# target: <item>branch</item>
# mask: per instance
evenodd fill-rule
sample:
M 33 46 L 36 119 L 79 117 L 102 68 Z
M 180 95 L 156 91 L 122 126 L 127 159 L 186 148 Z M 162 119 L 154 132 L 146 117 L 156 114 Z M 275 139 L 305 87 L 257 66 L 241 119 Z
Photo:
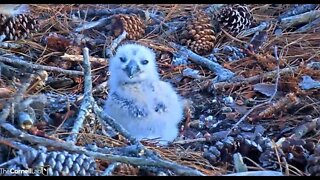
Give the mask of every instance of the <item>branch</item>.
M 261 23 L 257 26 L 246 30 L 241 32 L 235 37 L 240 38 L 241 38 L 249 36 L 256 33 L 257 32 L 259 32 L 269 27 L 270 26 L 270 22 L 265 21 Z
M 299 126 L 294 129 L 294 134 L 290 137 L 300 139 L 308 133 L 316 129 L 320 128 L 320 118 L 315 118 L 317 119 L 314 119 L 309 122 L 307 122 Z
M 85 17 L 92 16 L 108 16 L 116 14 L 139 14 L 140 16 L 144 16 L 145 14 L 146 13 L 142 10 L 134 8 L 126 8 L 128 9 L 122 8 L 114 8 L 106 9 L 108 8 L 103 9 L 99 9 L 94 8 L 90 9 L 82 10 L 74 10 L 73 13 L 76 14 L 80 13 L 81 17 L 82 16 L 87 16 Z
M 300 5 L 296 7 L 292 8 L 287 11 L 283 13 L 279 16 L 279 19 L 283 19 L 288 17 L 293 16 L 307 12 L 311 10 L 314 10 L 317 6 L 317 4 L 303 4 L 305 5 Z
M 274 98 L 276 95 L 278 88 L 279 81 L 280 77 L 280 60 L 278 56 L 277 50 L 277 46 L 274 47 L 274 52 L 277 63 L 276 75 L 275 88 L 273 93 L 269 100 L 269 103 L 271 103 L 271 102 Z
M 249 114 L 250 114 L 257 108 L 268 104 L 271 103 L 271 102 L 275 96 L 277 92 L 278 86 L 280 75 L 279 71 L 280 67 L 279 68 L 280 60 L 277 53 L 277 46 L 275 46 L 274 51 L 277 62 L 276 79 L 275 85 L 275 89 L 273 95 L 270 97 L 268 101 L 260 104 L 256 106 L 255 106 L 248 111 L 247 111 L 245 115 L 243 115 L 240 119 L 229 131 L 227 135 L 229 135 L 233 129 L 237 127 L 240 123 L 246 119 Z
M 179 175 L 204 176 L 204 174 L 198 171 L 191 168 L 180 165 L 173 162 L 168 161 L 157 158 L 152 158 L 140 157 L 142 158 L 124 156 L 100 153 L 86 150 L 85 148 L 80 146 L 76 146 L 69 142 L 63 142 L 65 141 L 60 142 L 28 134 L 21 131 L 17 129 L 9 123 L 1 123 L 0 126 L 9 131 L 13 135 L 31 143 L 40 144 L 44 146 L 50 147 L 54 147 L 59 149 L 63 149 L 69 151 L 87 155 L 92 157 L 96 159 L 99 159 L 114 162 L 119 162 L 136 165 L 137 166 L 151 166 L 160 167 L 164 168 L 169 169 L 175 172 Z
M 93 107 L 94 111 L 97 115 L 101 124 L 105 127 L 106 127 L 106 123 L 110 125 L 113 128 L 120 133 L 126 138 L 133 144 L 140 144 L 140 142 L 135 138 L 130 135 L 129 132 L 116 122 L 113 118 L 109 116 L 105 113 L 103 111 L 97 104 L 94 100 Z
M 184 55 L 188 57 L 192 61 L 207 68 L 217 74 L 217 81 L 224 81 L 229 79 L 234 76 L 234 73 L 229 70 L 224 68 L 224 67 L 219 64 L 209 60 L 209 59 L 203 57 L 198 55 L 185 47 L 174 43 L 170 41 L 170 45 L 179 50 L 179 53 Z
M 223 176 L 282 176 L 284 175 L 280 172 L 276 171 L 271 171 L 267 170 L 265 171 L 249 171 L 245 172 L 233 173 L 225 175 Z
M 38 69 L 43 70 L 56 72 L 71 75 L 83 75 L 83 72 L 71 70 L 67 70 L 56 67 L 42 65 L 34 64 L 30 62 L 26 62 L 26 61 L 19 59 L 21 58 L 14 57 L 14 59 L 11 59 L 7 57 L 1 56 L 0 57 L 0 61 L 3 62 L 15 65 L 21 65 L 27 67 L 25 68 Z
M 232 126 L 225 137 L 226 137 L 231 133 L 233 129 L 237 128 L 239 124 L 245 120 L 254 110 L 262 106 L 269 104 L 269 102 L 265 102 L 263 103 L 262 103 L 253 107 L 242 116 L 237 123 Z
M 122 41 L 126 38 L 127 33 L 128 32 L 124 31 L 115 39 L 114 39 L 112 43 L 110 48 L 106 49 L 106 57 L 109 58 L 113 56 L 113 50 L 116 49 L 116 48 L 120 43 Z
M 219 82 L 215 83 L 213 79 L 209 80 L 208 90 L 209 89 L 216 90 L 228 87 L 230 87 L 235 86 L 233 87 L 241 86 L 242 84 L 259 82 L 262 79 L 268 78 L 272 78 L 276 77 L 277 73 L 277 70 L 273 70 L 275 71 L 268 72 L 260 75 L 253 76 L 248 78 L 235 78 L 228 82 Z M 279 72 L 280 75 L 288 73 L 296 72 L 297 71 L 299 67 L 290 67 L 282 69 Z
M 34 75 L 31 75 L 28 81 L 21 85 L 20 89 L 16 92 L 13 99 L 12 99 L 8 102 L 6 104 L 3 108 L 0 117 L 0 122 L 5 122 L 8 117 L 10 113 L 12 104 L 19 104 L 20 102 L 23 98 L 24 93 L 25 93 L 30 85 L 31 82 L 33 81 Z
M 74 32 L 75 30 L 75 32 L 79 32 L 90 29 L 96 27 L 101 27 L 106 25 L 108 20 L 108 18 L 102 18 L 96 21 L 89 22 L 81 24 L 79 27 L 75 28 Z
M 109 167 L 105 169 L 105 171 L 100 175 L 103 176 L 109 176 L 113 174 L 111 173 L 115 170 L 114 169 L 118 167 L 121 163 L 115 162 L 113 163 L 112 163 L 108 166 Z
M 318 18 L 313 21 L 309 23 L 308 24 L 301 27 L 294 32 L 296 32 L 300 33 L 305 32 L 314 28 L 316 28 L 320 26 L 320 18 Z
M 71 133 L 67 139 L 67 142 L 70 142 L 75 143 L 77 139 L 77 136 L 80 130 L 87 115 L 92 107 L 92 100 L 93 98 L 92 93 L 92 89 L 91 68 L 89 58 L 89 50 L 88 48 L 84 48 L 83 51 L 83 57 L 84 77 L 84 97 L 79 110 L 79 113 L 76 119 L 72 131 L 71 129 Z
M 63 60 L 71 61 L 80 62 L 84 61 L 83 60 L 83 55 L 74 55 L 66 54 L 66 53 L 62 56 L 59 57 Z M 102 65 L 107 65 L 107 62 L 105 58 L 101 58 L 90 56 L 90 62 L 94 62 L 98 63 Z
M 312 11 L 297 15 L 288 17 L 286 18 L 280 19 L 280 27 L 284 29 L 285 28 L 291 27 L 294 26 L 301 24 L 308 23 L 320 17 L 320 10 L 314 10 Z

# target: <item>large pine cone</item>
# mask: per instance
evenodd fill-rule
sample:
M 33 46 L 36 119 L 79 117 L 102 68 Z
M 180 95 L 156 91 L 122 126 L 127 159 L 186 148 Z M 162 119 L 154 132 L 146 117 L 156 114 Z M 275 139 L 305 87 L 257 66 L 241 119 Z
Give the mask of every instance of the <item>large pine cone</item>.
M 214 46 L 214 43 L 216 39 L 214 35 L 213 27 L 210 22 L 210 17 L 206 14 L 203 12 L 198 12 L 192 17 L 187 21 L 186 27 L 184 31 L 182 33 L 181 40 L 181 44 L 185 45 L 193 51 L 198 54 L 202 55 L 209 54 L 212 50 Z
M 123 14 L 118 14 L 120 15 L 116 15 L 112 18 L 111 27 L 112 34 L 115 36 L 119 36 L 124 30 L 127 32 L 127 38 L 132 40 L 136 40 L 140 38 L 144 35 L 146 26 L 145 25 L 140 17 L 134 14 L 129 15 Z
M 29 175 L 34 175 L 57 176 L 93 176 L 97 175 L 96 168 L 96 164 L 94 159 L 83 154 L 69 153 L 66 151 L 53 151 L 49 152 L 41 150 L 34 150 L 31 152 L 18 152 L 22 159 L 26 158 L 25 159 L 27 163 L 26 165 L 18 163 L 12 164 L 9 168 L 19 169 L 23 170 L 27 168 L 34 170 L 33 174 L 29 174 Z M 19 175 L 17 174 L 13 174 L 7 173 L 6 176 Z M 28 174 L 24 174 L 24 175 L 28 175 Z
M 48 175 L 55 176 L 63 176 L 67 175 L 68 176 L 81 176 L 96 175 L 95 170 L 96 172 L 96 165 L 95 160 L 83 154 L 69 154 L 69 153 L 65 151 L 61 152 L 57 152 L 53 151 L 54 152 L 44 153 L 40 153 L 37 157 L 32 165 L 32 167 L 48 166 Z
M 218 15 L 217 19 L 219 23 L 221 28 L 222 28 L 233 35 L 235 35 L 247 29 L 251 26 L 253 19 L 253 17 L 248 7 L 242 5 L 236 4 L 235 5 L 227 6 L 221 9 Z
M 1 14 L 0 15 L 0 35 L 5 35 L 5 38 L 2 40 L 18 40 L 32 37 L 33 33 L 37 32 L 39 27 L 38 23 L 36 19 L 30 15 L 26 14 L 20 14 L 16 16 L 12 17 L 9 17 L 5 15 Z

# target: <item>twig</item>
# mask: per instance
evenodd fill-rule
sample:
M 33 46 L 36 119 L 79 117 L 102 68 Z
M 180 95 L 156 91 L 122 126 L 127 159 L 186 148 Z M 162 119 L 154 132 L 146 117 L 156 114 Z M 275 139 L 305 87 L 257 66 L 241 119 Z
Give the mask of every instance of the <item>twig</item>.
M 34 64 L 33 63 L 24 61 L 19 58 L 15 57 L 14 56 L 14 59 L 7 58 L 9 57 L 0 56 L 0 61 L 15 65 L 21 65 L 27 67 L 25 68 L 38 69 L 43 70 L 56 72 L 71 75 L 83 75 L 83 72 L 71 70 L 67 70 L 56 67 L 42 65 Z
M 74 61 L 78 62 L 82 62 L 83 60 L 83 55 L 74 55 L 66 54 L 66 53 L 62 56 L 60 56 L 62 60 Z M 98 63 L 102 65 L 107 65 L 107 62 L 105 58 L 99 58 L 91 56 L 90 57 L 90 62 L 94 62 Z
M 190 139 L 184 140 L 175 141 L 171 144 L 179 144 L 179 145 L 192 143 L 197 142 L 205 142 L 208 140 L 205 138 L 198 138 L 194 139 Z
M 96 21 L 84 23 L 82 24 L 73 31 L 78 32 L 79 32 L 90 29 L 96 27 L 98 27 L 105 26 L 108 20 L 108 18 L 102 18 Z
M 109 154 L 105 154 L 86 150 L 85 147 L 77 146 L 69 142 L 60 142 L 28 134 L 21 131 L 17 129 L 9 123 L 1 123 L 0 126 L 7 130 L 13 135 L 29 142 L 44 145 L 42 146 L 53 147 L 73 152 L 84 154 L 90 156 L 94 158 L 114 162 L 118 162 L 136 165 L 139 166 L 149 166 L 162 167 L 173 171 L 180 175 L 203 176 L 204 174 L 194 169 L 177 164 L 176 163 L 160 159 L 161 158 L 148 158 L 142 157 L 142 158 L 123 156 Z
M 114 169 L 118 167 L 121 163 L 115 162 L 113 163 L 112 163 L 108 166 L 109 167 L 105 169 L 105 171 L 100 175 L 103 176 L 109 176 L 113 174 L 111 173 L 115 170 Z
M 209 59 L 203 57 L 198 55 L 185 47 L 174 43 L 170 41 L 170 45 L 175 48 L 179 50 L 179 53 L 184 55 L 190 58 L 191 62 L 192 60 L 193 62 L 208 68 L 210 70 L 217 74 L 217 78 L 216 81 L 224 81 L 229 79 L 234 76 L 234 73 L 227 69 L 226 69 L 219 64 L 209 60 Z
M 245 172 L 233 173 L 225 175 L 223 176 L 282 176 L 284 175 L 280 172 L 276 171 L 271 171 L 265 170 L 267 171 L 251 171 Z
M 115 39 L 114 39 L 112 43 L 110 48 L 106 49 L 106 57 L 109 58 L 113 56 L 113 50 L 118 46 L 120 42 L 124 40 L 126 37 L 127 33 L 128 32 L 124 31 Z
M 268 101 L 260 104 L 256 106 L 255 106 L 249 110 L 246 114 L 242 116 L 238 122 L 229 130 L 228 135 L 231 133 L 233 129 L 237 127 L 240 123 L 246 119 L 249 114 L 250 114 L 257 108 L 265 105 L 271 103 L 271 102 L 275 96 L 277 92 L 279 79 L 280 77 L 280 72 L 279 74 L 280 70 L 279 72 L 280 67 L 279 66 L 280 62 L 277 52 L 277 46 L 275 46 L 274 51 L 277 62 L 276 79 L 275 89 L 273 94 L 269 99 Z
M 76 119 L 72 131 L 71 129 L 71 133 L 67 139 L 67 142 L 70 142 L 75 143 L 77 139 L 77 136 L 81 128 L 86 117 L 89 113 L 89 111 L 92 107 L 92 100 L 93 98 L 92 93 L 92 89 L 91 68 L 89 58 L 89 49 L 84 47 L 83 52 L 83 57 L 84 77 L 84 97 L 80 107 L 78 115 Z
M 207 12 L 205 13 L 212 14 L 217 14 L 220 9 L 225 5 L 223 4 L 215 4 L 211 5 L 203 11 Z
M 288 17 L 286 18 L 280 19 L 280 27 L 284 29 L 285 28 L 286 28 L 310 22 L 320 17 L 320 10 L 314 10 L 312 11 L 297 15 Z
M 224 88 L 225 87 L 239 86 L 243 84 L 250 83 L 254 83 L 258 82 L 262 79 L 268 78 L 272 78 L 276 77 L 277 73 L 277 70 L 273 70 L 275 71 L 268 72 L 264 74 L 254 76 L 247 78 L 235 78 L 228 82 L 219 82 L 215 83 L 213 80 L 209 80 L 210 86 L 209 84 L 209 89 L 215 90 Z M 280 73 L 280 75 L 288 73 L 296 72 L 297 71 L 299 67 L 289 67 L 287 68 L 281 69 L 279 73 Z
M 275 58 L 277 62 L 276 76 L 275 87 L 274 91 L 272 95 L 269 100 L 269 103 L 271 103 L 271 102 L 274 98 L 276 95 L 278 88 L 279 81 L 280 77 L 280 60 L 278 56 L 277 50 L 277 46 L 275 46 L 274 49 Z
M 35 149 L 31 147 L 26 145 L 19 142 L 14 141 L 12 138 L 6 138 L 2 136 L 0 136 L 0 144 L 3 144 L 13 148 L 22 150 L 23 151 L 34 151 Z
M 235 41 L 240 43 L 247 44 L 247 42 L 240 40 L 237 38 L 233 36 L 224 30 L 222 29 L 220 30 L 230 38 Z
M 12 159 L 10 159 L 10 160 L 5 162 L 1 164 L 0 163 L 0 168 L 4 166 L 15 164 L 19 161 L 20 157 L 16 157 Z M 2 141 L 0 137 L 0 142 L 1 143 L 2 143 L 1 140 Z
M 135 138 L 130 135 L 129 132 L 120 125 L 117 123 L 115 121 L 112 117 L 109 116 L 105 113 L 103 111 L 97 104 L 98 103 L 94 102 L 93 105 L 94 112 L 96 113 L 98 117 L 101 124 L 106 127 L 106 125 L 105 123 L 109 124 L 110 126 L 120 133 L 126 138 L 133 144 L 140 144 L 140 142 Z
M 296 7 L 292 8 L 287 11 L 283 13 L 279 16 L 279 19 L 287 18 L 288 17 L 293 16 L 307 12 L 311 10 L 314 10 L 317 6 L 317 4 L 303 4 L 305 5 L 300 5 Z
M 11 106 L 19 103 L 23 98 L 23 96 L 26 91 L 30 85 L 30 84 L 33 80 L 34 75 L 31 75 L 28 81 L 23 84 L 22 85 L 19 90 L 18 90 L 14 96 L 14 98 L 8 102 L 6 104 L 3 108 L 0 117 L 0 123 L 6 121 L 6 120 L 10 113 Z
M 107 16 L 117 14 L 131 14 L 131 13 L 135 14 L 139 14 L 141 16 L 145 16 L 145 12 L 142 10 L 135 8 L 114 8 L 106 9 L 108 8 L 103 9 L 99 9 L 93 8 L 92 9 L 84 10 L 80 10 L 80 15 L 83 16 Z M 77 10 L 73 12 L 76 13 L 78 13 L 78 10 Z
M 249 36 L 256 33 L 257 32 L 259 32 L 269 27 L 270 26 L 270 22 L 266 21 L 265 21 L 261 23 L 257 26 L 246 30 L 241 32 L 235 37 L 240 38 L 241 38 Z
M 294 32 L 296 32 L 300 33 L 305 32 L 314 28 L 318 28 L 320 25 L 320 18 L 318 18 L 313 21 L 309 23 L 308 24 L 301 27 Z
M 11 78 L 19 76 L 22 73 L 20 72 L 19 72 L 18 68 L 13 67 L 5 64 L 1 62 L 0 63 L 1 72 L 0 74 L 9 78 Z
M 295 138 L 300 139 L 309 132 L 318 128 L 320 128 L 320 118 L 316 118 L 309 122 L 303 124 L 295 128 L 294 133 L 291 137 L 291 138 Z
M 234 129 L 243 121 L 256 109 L 262 106 L 269 104 L 269 102 L 266 102 L 262 103 L 253 107 L 242 116 L 236 124 L 234 124 L 232 128 L 231 127 L 226 136 L 226 137 L 231 133 L 233 129 Z

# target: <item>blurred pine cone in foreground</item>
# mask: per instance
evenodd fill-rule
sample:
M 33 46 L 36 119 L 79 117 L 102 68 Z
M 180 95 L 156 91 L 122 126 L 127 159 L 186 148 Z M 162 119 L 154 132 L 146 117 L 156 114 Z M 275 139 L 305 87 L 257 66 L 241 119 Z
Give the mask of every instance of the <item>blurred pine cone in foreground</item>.
M 1 40 L 18 40 L 32 37 L 33 33 L 37 31 L 38 31 L 38 23 L 36 19 L 27 13 L 28 9 L 28 6 L 23 4 L 3 4 L 5 5 L 0 5 L 0 32 Z

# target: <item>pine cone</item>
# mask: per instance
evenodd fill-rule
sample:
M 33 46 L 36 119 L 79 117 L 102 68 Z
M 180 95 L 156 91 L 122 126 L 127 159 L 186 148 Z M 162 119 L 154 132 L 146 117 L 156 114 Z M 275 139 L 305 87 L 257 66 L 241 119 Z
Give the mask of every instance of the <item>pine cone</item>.
M 111 27 L 112 34 L 115 36 L 119 36 L 124 30 L 127 32 L 127 38 L 132 40 L 136 40 L 140 38 L 144 35 L 145 31 L 145 24 L 144 24 L 142 19 L 136 15 L 134 14 L 130 15 L 120 14 L 118 15 L 116 15 L 112 18 Z
M 236 4 L 235 5 L 227 6 L 221 9 L 219 13 L 217 18 L 221 28 L 222 28 L 233 35 L 235 35 L 250 27 L 253 20 L 253 17 L 248 7 L 242 5 Z
M 36 157 L 31 166 L 33 168 L 39 167 L 43 167 L 47 166 L 48 168 L 48 175 L 51 176 L 74 176 L 79 175 L 81 176 L 96 175 L 95 171 L 96 169 L 96 165 L 95 160 L 83 154 L 71 154 L 65 151 L 61 152 L 53 151 L 52 152 L 48 152 L 46 153 L 42 152 L 38 153 Z
M 0 35 L 4 35 L 6 36 L 4 40 L 17 40 L 22 39 L 29 38 L 32 36 L 34 32 L 38 31 L 38 23 L 36 19 L 30 15 L 26 14 L 20 14 L 16 16 L 12 17 L 8 17 L 4 15 L 0 14 Z
M 198 54 L 203 55 L 207 54 L 211 52 L 214 46 L 215 39 L 213 28 L 210 22 L 210 19 L 208 15 L 202 12 L 199 12 L 194 16 L 187 21 L 187 24 L 185 29 L 182 33 L 181 40 L 181 44 L 185 45 L 193 51 Z

